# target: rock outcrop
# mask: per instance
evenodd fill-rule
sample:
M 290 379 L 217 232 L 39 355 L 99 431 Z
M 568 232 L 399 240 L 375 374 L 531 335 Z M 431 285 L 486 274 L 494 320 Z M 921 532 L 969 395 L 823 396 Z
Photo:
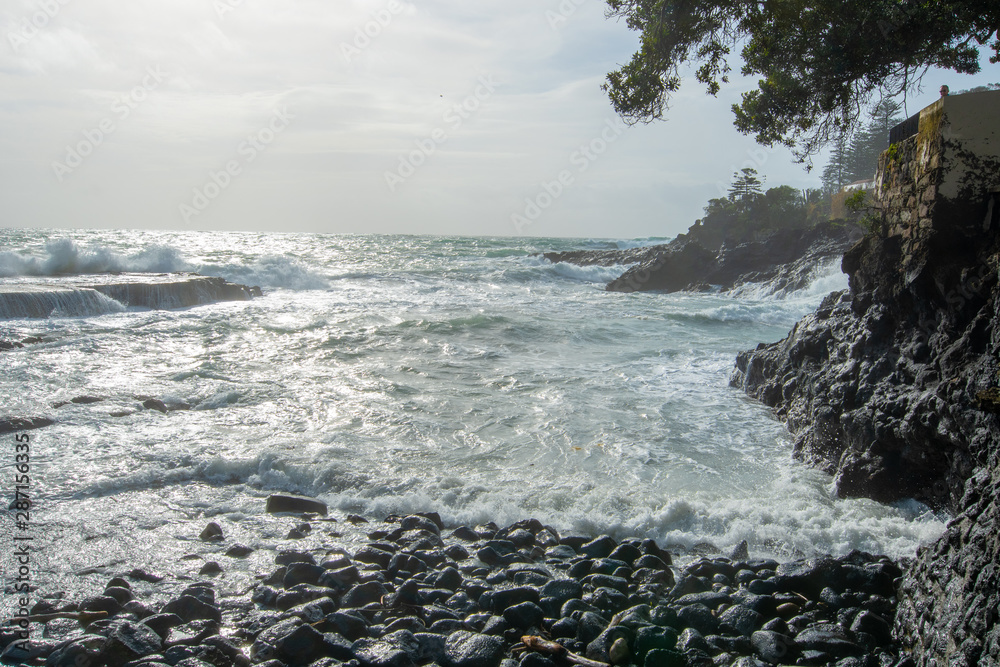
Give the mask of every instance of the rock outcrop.
M 933 105 L 922 112 L 920 133 L 883 154 L 876 183 L 881 229 L 863 239 L 844 256 L 843 268 L 850 278 L 850 290 L 828 296 L 818 311 L 799 322 L 786 339 L 740 354 L 732 382 L 777 411 L 794 435 L 796 456 L 832 472 L 840 496 L 866 496 L 884 501 L 913 497 L 954 514 L 945 534 L 933 544 L 920 549 L 899 583 L 895 633 L 921 665 L 1000 665 L 1000 629 L 997 625 L 1000 583 L 1000 420 L 1000 300 L 997 293 L 1000 262 L 1000 196 L 995 193 L 1000 170 L 967 171 L 974 162 L 960 145 L 948 117 Z M 941 196 L 950 179 L 964 185 L 951 196 Z M 960 161 L 964 176 L 954 176 Z
M 77 277 L 70 283 L 42 280 L 35 283 L 18 283 L 0 288 L 0 319 L 29 318 L 48 318 L 54 313 L 63 316 L 89 316 L 121 311 L 128 307 L 156 309 L 176 309 L 227 301 L 247 300 L 262 295 L 260 288 L 231 283 L 219 277 L 207 277 L 194 274 L 168 274 L 153 276 L 146 274 L 119 274 L 112 276 L 103 276 L 93 282 L 86 281 L 87 276 Z
M 730 248 L 724 246 L 716 252 L 705 248 L 697 241 L 681 240 L 635 265 L 607 286 L 608 291 L 630 292 L 651 290 L 672 291 L 701 289 L 712 285 L 727 291 L 742 284 L 770 282 L 781 277 L 781 289 L 793 290 L 805 287 L 815 266 L 824 260 L 838 257 L 862 236 L 862 230 L 852 223 L 828 222 L 805 228 L 782 229 Z
M 759 234 L 756 239 L 733 246 L 708 247 L 689 235 L 682 235 L 670 243 L 633 249 L 555 252 L 545 253 L 544 257 L 553 262 L 566 262 L 582 266 L 595 265 L 634 265 L 605 287 L 609 291 L 625 292 L 644 291 L 702 291 L 712 288 L 728 290 L 750 283 L 772 283 L 774 291 L 792 291 L 808 285 L 818 264 L 841 256 L 862 234 L 861 228 L 852 223 L 838 221 L 822 223 L 814 226 L 785 229 Z

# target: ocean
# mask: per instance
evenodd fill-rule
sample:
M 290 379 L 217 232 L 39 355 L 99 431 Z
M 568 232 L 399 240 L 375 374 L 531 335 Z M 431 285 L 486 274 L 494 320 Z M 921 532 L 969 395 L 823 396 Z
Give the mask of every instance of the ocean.
M 250 546 L 282 539 L 287 528 L 263 515 L 263 498 L 278 490 L 319 497 L 341 521 L 350 513 L 375 519 L 417 511 L 437 511 L 448 525 L 508 524 L 531 516 L 568 534 L 652 537 L 675 550 L 728 551 L 745 539 L 752 555 L 785 558 L 858 549 L 900 557 L 942 533 L 947 518 L 912 500 L 891 505 L 833 496 L 830 476 L 792 460 L 792 439 L 769 410 L 727 385 L 738 351 L 781 338 L 830 291 L 847 287 L 837 264 L 818 267 L 812 285 L 792 294 L 773 294 L 763 285 L 734 294 L 608 293 L 602 287 L 623 269 L 552 264 L 537 254 L 552 250 L 615 248 L 662 241 L 196 232 L 13 230 L 0 230 L 0 287 L 71 288 L 81 275 L 104 272 L 148 274 L 189 271 L 263 288 L 262 298 L 170 310 L 133 308 L 108 298 L 65 304 L 45 318 L 0 318 L 0 341 L 39 336 L 43 341 L 0 353 L 0 417 L 51 417 L 56 424 L 30 432 L 34 583 L 43 591 L 66 590 L 81 573 L 113 574 L 134 565 L 169 572 L 198 544 L 197 531 L 212 519 Z M 6 434 L 1 463 L 5 498 L 14 499 L 14 434 Z M 149 397 L 180 409 L 165 412 L 141 407 Z M 5 531 L 14 535 L 14 511 L 4 512 Z

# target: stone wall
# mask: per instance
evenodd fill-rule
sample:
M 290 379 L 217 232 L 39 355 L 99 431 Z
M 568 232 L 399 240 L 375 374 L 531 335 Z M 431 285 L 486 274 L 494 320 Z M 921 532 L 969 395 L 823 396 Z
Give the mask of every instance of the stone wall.
M 902 240 L 902 267 L 904 271 L 921 268 L 912 262 L 920 246 L 941 241 L 959 242 L 980 232 L 979 226 L 991 218 L 1000 193 L 1000 91 L 988 91 L 942 98 L 920 111 L 918 134 L 893 145 L 881 155 L 875 182 L 875 206 L 883 225 L 882 234 Z
M 909 268 L 914 248 L 926 239 L 933 226 L 937 192 L 943 178 L 943 142 L 939 129 L 944 105 L 939 101 L 921 112 L 919 133 L 892 146 L 880 156 L 875 182 L 874 194 L 884 233 L 902 239 L 903 267 Z

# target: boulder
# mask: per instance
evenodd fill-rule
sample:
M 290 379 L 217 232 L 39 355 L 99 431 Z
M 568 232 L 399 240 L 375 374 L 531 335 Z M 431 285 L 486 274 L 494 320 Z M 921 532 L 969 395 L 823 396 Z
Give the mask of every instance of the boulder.
M 326 516 L 328 512 L 327 505 L 321 501 L 312 498 L 287 494 L 272 494 L 266 501 L 265 511 L 269 513 L 292 513 L 299 514 L 310 513 Z

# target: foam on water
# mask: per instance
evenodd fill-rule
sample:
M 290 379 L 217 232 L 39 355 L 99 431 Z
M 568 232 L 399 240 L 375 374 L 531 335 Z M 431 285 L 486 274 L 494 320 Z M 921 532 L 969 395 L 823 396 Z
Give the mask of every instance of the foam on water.
M 589 266 L 579 266 L 564 262 L 552 263 L 552 271 L 559 277 L 591 283 L 598 283 L 603 286 L 620 276 L 629 267 L 622 265 L 600 266 L 595 265 Z
M 103 525 L 125 502 L 142 525 L 161 525 L 164 507 L 143 501 L 154 488 L 191 517 L 233 508 L 246 515 L 262 511 L 261 496 L 280 490 L 320 496 L 338 512 L 373 515 L 434 510 L 453 523 L 510 522 L 534 516 L 567 532 L 649 536 L 686 547 L 708 540 L 724 550 L 747 538 L 755 554 L 842 553 L 854 548 L 905 556 L 943 530 L 945 520 L 912 503 L 895 506 L 832 497 L 830 476 L 792 461 L 790 437 L 769 411 L 727 385 L 737 351 L 780 338 L 843 277 L 821 272 L 808 289 L 781 297 L 714 294 L 609 294 L 600 287 L 621 268 L 555 266 L 534 255 L 544 249 L 573 249 L 572 241 L 263 235 L 78 232 L 74 238 L 76 259 L 59 265 L 96 267 L 98 254 L 134 269 L 142 256 L 158 266 L 175 261 L 240 282 L 281 285 L 237 309 L 218 305 L 183 311 L 138 311 L 62 320 L 0 322 L 3 339 L 42 334 L 45 342 L 3 352 L 7 370 L 0 381 L 11 416 L 52 416 L 59 423 L 34 433 L 43 502 L 50 517 L 73 517 L 64 527 Z M 22 231 L 3 260 L 42 272 L 41 236 Z M 150 396 L 187 409 L 162 414 L 141 405 Z M 51 406 L 81 395 L 100 397 L 97 403 Z M 153 544 L 148 548 L 173 554 L 174 546 Z M 153 532 L 151 539 L 170 539 L 169 531 Z
M 169 273 L 190 272 L 225 278 L 231 282 L 265 287 L 298 290 L 326 289 L 330 284 L 326 278 L 310 270 L 302 261 L 290 256 L 264 255 L 247 264 L 216 263 L 212 262 L 198 263 L 187 260 L 179 249 L 166 245 L 156 244 L 132 254 L 125 254 L 99 244 L 83 247 L 68 237 L 45 242 L 43 256 L 13 251 L 0 252 L 0 277 L 43 276 L 64 276 L 115 273 Z

